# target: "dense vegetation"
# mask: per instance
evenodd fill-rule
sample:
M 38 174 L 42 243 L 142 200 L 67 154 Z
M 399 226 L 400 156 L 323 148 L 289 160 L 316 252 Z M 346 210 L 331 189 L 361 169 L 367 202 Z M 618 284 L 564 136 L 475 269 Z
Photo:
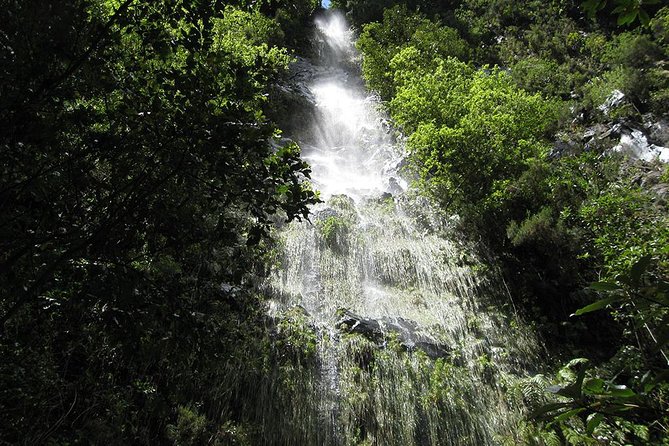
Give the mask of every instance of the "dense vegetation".
M 287 401 L 288 395 L 301 395 L 290 376 L 304 375 L 314 359 L 315 340 L 298 310 L 271 328 L 257 287 L 272 261 L 272 226 L 305 216 L 317 197 L 308 184 L 309 171 L 296 144 L 280 140 L 278 127 L 266 117 L 277 114 L 269 100 L 273 82 L 286 72 L 293 48 L 302 51 L 316 0 L 48 0 L 0 0 L 0 390 L 1 444 L 261 444 L 280 436 L 263 420 L 304 418 L 310 401 Z M 552 369 L 519 384 L 523 402 L 534 411 L 508 444 L 666 444 L 669 437 L 667 349 L 669 309 L 669 169 L 659 163 L 630 160 L 609 150 L 620 140 L 621 129 L 649 128 L 669 115 L 669 8 L 656 1 L 360 0 L 332 0 L 359 28 L 365 80 L 383 98 L 395 124 L 409 137 L 410 171 L 418 188 L 449 213 L 458 213 L 463 233 L 499 264 L 525 315 L 546 338 L 556 359 Z M 331 218 L 317 223 L 326 243 L 340 250 L 350 223 Z M 610 101 L 615 90 L 625 95 L 621 101 Z
M 246 1 L 119 0 L 37 1 L 0 1 L 0 328 L 0 444 L 234 444 L 257 437 L 253 417 L 260 378 L 282 364 L 269 349 L 261 300 L 253 286 L 266 273 L 270 227 L 277 221 L 301 218 L 316 198 L 306 181 L 310 173 L 295 144 L 276 145 L 277 128 L 265 118 L 268 84 L 283 73 L 292 57 L 285 46 L 299 44 L 302 29 L 318 2 Z
M 363 54 L 363 74 L 370 87 L 380 93 L 396 125 L 408 136 L 412 172 L 418 187 L 448 211 L 460 214 L 462 230 L 501 262 L 514 294 L 522 297 L 524 312 L 547 337 L 558 357 L 589 356 L 594 364 L 577 358 L 553 376 L 555 396 L 534 403 L 534 420 L 516 440 L 536 444 L 665 444 L 669 432 L 666 346 L 669 316 L 669 220 L 666 190 L 669 170 L 661 163 L 636 161 L 610 152 L 620 139 L 620 127 L 637 129 L 667 118 L 669 83 L 666 66 L 669 55 L 669 9 L 654 2 L 606 2 L 467 0 L 460 2 L 380 1 L 347 0 L 333 3 L 345 10 L 361 30 L 358 46 Z M 625 95 L 621 102 L 610 107 L 613 93 Z

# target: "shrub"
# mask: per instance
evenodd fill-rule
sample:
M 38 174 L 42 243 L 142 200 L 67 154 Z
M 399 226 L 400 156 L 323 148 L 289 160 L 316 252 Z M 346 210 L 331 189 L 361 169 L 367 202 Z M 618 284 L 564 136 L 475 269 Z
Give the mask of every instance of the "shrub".
M 396 87 L 393 77 L 393 68 L 389 69 L 392 59 L 405 48 L 412 47 L 419 53 L 421 63 L 424 68 L 432 68 L 436 59 L 451 56 L 463 59 L 467 57 L 469 51 L 466 42 L 462 40 L 456 30 L 432 21 L 418 13 L 412 13 L 404 6 L 396 6 L 385 11 L 383 21 L 366 25 L 356 45 L 364 55 L 363 64 L 363 74 L 369 86 L 378 92 L 383 99 L 388 100 L 395 94 Z
M 657 12 L 655 16 L 650 23 L 650 27 L 656 40 L 663 45 L 669 45 L 669 6 L 665 6 Z
M 572 87 L 572 80 L 569 74 L 568 68 L 559 64 L 553 60 L 536 57 L 528 57 L 520 61 L 511 67 L 511 73 L 512 77 L 518 86 L 531 93 L 540 93 L 545 96 L 560 97 L 568 97 Z
M 651 255 L 658 260 L 657 267 L 661 277 L 669 275 L 669 218 L 664 210 L 655 206 L 651 197 L 641 189 L 630 189 L 626 187 L 612 187 L 600 196 L 589 200 L 581 207 L 579 214 L 583 228 L 589 232 L 590 254 L 598 256 L 602 259 L 605 276 L 613 278 L 624 273 L 642 256 Z
M 641 102 L 647 95 L 647 86 L 638 70 L 622 66 L 606 72 L 601 76 L 595 78 L 583 86 L 583 105 L 587 108 L 595 110 L 604 103 L 614 90 L 620 90 L 626 95 L 628 100 L 637 103 Z M 633 115 L 636 111 L 629 103 L 612 112 L 611 118 Z
M 605 63 L 612 67 L 619 66 L 624 66 L 638 68 L 646 67 L 652 64 L 657 58 L 659 54 L 659 48 L 647 35 L 629 32 L 614 36 L 612 40 L 605 45 L 601 60 Z

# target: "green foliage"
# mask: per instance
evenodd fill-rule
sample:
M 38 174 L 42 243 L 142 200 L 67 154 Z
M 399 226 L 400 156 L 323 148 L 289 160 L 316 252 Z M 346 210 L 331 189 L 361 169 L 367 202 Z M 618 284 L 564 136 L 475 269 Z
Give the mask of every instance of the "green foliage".
M 638 109 L 652 108 L 661 109 L 660 101 L 656 96 L 669 86 L 669 81 L 662 71 L 655 66 L 657 60 L 661 58 L 661 51 L 657 44 L 646 35 L 637 33 L 626 32 L 618 35 L 600 47 L 593 55 L 601 66 L 601 74 L 593 78 L 581 87 L 583 94 L 583 106 L 594 108 L 602 104 L 613 90 L 619 90 L 626 94 L 628 102 L 627 107 L 617 111 L 614 117 L 634 114 Z
M 621 65 L 634 68 L 645 68 L 651 66 L 655 61 L 659 55 L 659 50 L 656 43 L 647 35 L 636 32 L 626 32 L 617 35 L 607 43 L 603 49 L 602 61 L 610 66 L 616 66 Z
M 316 333 L 314 327 L 310 326 L 308 316 L 304 310 L 299 307 L 295 307 L 282 314 L 277 327 L 277 331 L 280 341 L 275 345 L 285 354 L 290 355 L 291 360 L 305 362 L 313 359 L 316 353 L 317 343 Z
M 457 31 L 429 20 L 419 13 L 411 13 L 404 7 L 398 6 L 385 10 L 382 22 L 376 22 L 365 25 L 362 33 L 357 42 L 357 46 L 364 55 L 362 68 L 364 76 L 369 86 L 380 94 L 383 99 L 389 99 L 395 94 L 394 75 L 399 70 L 390 66 L 395 57 L 405 48 L 412 47 L 416 53 L 416 60 L 420 60 L 423 69 L 429 69 L 435 66 L 433 62 L 437 57 L 445 58 L 449 56 L 460 58 L 466 57 L 468 50 L 466 43 L 460 38 Z
M 270 16 L 273 16 L 281 28 L 285 37 L 285 43 L 293 47 L 302 48 L 308 47 L 310 33 L 305 31 L 309 29 L 310 22 L 314 13 L 321 7 L 321 0 L 266 0 L 267 6 L 261 6 L 261 11 Z
M 669 377 L 664 350 L 669 339 L 666 329 L 669 316 L 669 283 L 655 278 L 650 274 L 651 256 L 645 256 L 635 263 L 615 282 L 599 282 L 591 284 L 590 288 L 606 297 L 576 311 L 574 315 L 578 316 L 606 308 L 616 308 L 618 316 L 628 318 L 629 327 L 639 348 L 623 347 L 611 360 L 588 378 L 586 374 L 589 365 L 587 360 L 579 359 L 573 360 L 557 373 L 557 377 L 568 384 L 548 387 L 549 391 L 561 397 L 548 403 L 544 402 L 536 405 L 531 417 L 547 423 L 547 428 L 569 430 L 584 441 L 605 435 L 611 436 L 622 442 L 631 441 L 646 444 L 660 444 L 658 440 L 666 438 L 667 407 L 666 396 L 669 389 Z M 626 306 L 633 308 L 634 312 L 618 311 Z M 622 385 L 615 382 L 627 376 L 627 382 Z M 627 354 L 631 349 L 639 354 Z
M 582 2 L 582 8 L 590 18 L 594 18 L 597 12 L 606 8 L 609 4 L 613 4 L 613 8 L 609 13 L 617 16 L 617 24 L 620 26 L 634 24 L 637 20 L 646 27 L 650 21 L 650 17 L 644 6 L 649 5 L 655 5 L 660 3 L 660 0 L 614 0 L 612 3 L 607 0 L 587 0 Z
M 559 65 L 553 60 L 548 60 L 536 57 L 528 57 L 519 61 L 511 67 L 511 76 L 518 86 L 531 93 L 540 93 L 547 96 L 562 98 L 568 97 L 573 87 L 570 74 L 564 65 Z
M 664 169 L 663 173 L 661 174 L 660 181 L 664 183 L 669 183 L 669 164 L 665 166 Z
M 656 40 L 663 45 L 669 45 L 669 7 L 666 6 L 661 9 L 658 12 L 653 18 L 650 23 L 650 27 Z
M 332 216 L 318 222 L 318 226 L 326 245 L 332 249 L 336 250 L 340 250 L 347 246 L 347 240 L 352 228 L 351 222 L 340 217 Z
M 596 444 L 595 439 L 605 437 L 611 438 L 611 444 L 626 444 L 630 442 L 637 444 L 661 444 L 666 435 L 666 429 L 662 427 L 666 421 L 666 413 L 658 394 L 667 392 L 667 383 L 665 375 L 648 372 L 639 380 L 635 380 L 636 391 L 624 385 L 619 385 L 597 377 L 586 379 L 587 362 L 577 362 L 571 361 L 560 373 L 578 366 L 578 374 L 569 384 L 552 386 L 547 389 L 560 397 L 558 402 L 552 402 L 539 407 L 529 416 L 536 420 L 545 423 L 545 429 L 550 430 L 565 438 L 567 444 Z M 648 424 L 639 424 L 639 417 L 642 413 L 644 418 L 654 418 L 658 421 Z
M 351 198 L 345 195 L 336 195 L 328 200 L 328 204 L 334 211 L 334 215 L 328 215 L 326 218 L 317 220 L 316 225 L 326 246 L 338 253 L 346 253 L 349 247 L 352 231 L 357 223 L 358 217 L 354 204 Z
M 409 133 L 409 146 L 424 188 L 432 193 L 445 205 L 453 202 L 461 208 L 464 204 L 483 205 L 503 189 L 506 179 L 519 177 L 529 159 L 543 156 L 546 149 L 541 137 L 552 124 L 558 110 L 555 104 L 516 88 L 508 74 L 498 69 L 474 70 L 464 63 L 451 58 L 437 61 L 437 68 L 432 72 L 409 68 L 415 51 L 408 47 L 397 57 L 405 59 L 402 72 L 397 74 L 399 88 L 390 105 L 393 118 Z
M 644 96 L 644 92 L 639 90 L 645 85 L 641 80 L 639 71 L 624 67 L 619 67 L 609 71 L 605 72 L 600 76 L 593 79 L 583 87 L 583 103 L 587 108 L 595 109 L 604 104 L 614 90 L 619 90 L 634 99 Z M 628 104 L 612 111 L 614 117 L 618 117 L 632 114 L 636 111 Z
M 330 0 L 331 8 L 335 8 L 345 12 L 347 17 L 355 27 L 361 28 L 366 24 L 379 21 L 383 18 L 384 12 L 397 6 L 401 6 L 413 11 L 423 11 L 429 15 L 445 15 L 453 6 L 453 1 L 447 1 L 435 2 L 431 0 Z
M 206 417 L 198 414 L 196 410 L 184 407 L 178 407 L 177 425 L 168 427 L 169 436 L 175 445 L 186 445 L 205 444 L 209 436 L 207 427 L 208 421 Z
M 588 238 L 593 241 L 591 254 L 602 256 L 606 277 L 613 278 L 626 272 L 641 256 L 650 255 L 657 259 L 657 272 L 662 276 L 669 274 L 669 223 L 665 212 L 655 207 L 651 196 L 638 189 L 612 187 L 605 193 L 584 203 L 579 212 L 583 227 L 592 235 Z
M 563 236 L 556 230 L 551 208 L 547 207 L 537 213 L 529 217 L 519 224 L 513 220 L 507 229 L 507 236 L 513 245 L 517 247 L 527 243 L 540 241 L 552 246 Z
M 0 372 L 2 427 L 0 443 L 159 444 L 168 441 L 170 423 L 179 442 L 195 442 L 230 418 L 241 417 L 238 400 L 220 387 L 232 383 L 241 392 L 262 366 L 264 329 L 261 300 L 251 288 L 264 274 L 265 253 L 272 246 L 268 234 L 275 219 L 289 220 L 304 216 L 316 198 L 304 180 L 310 174 L 294 143 L 275 147 L 276 129 L 265 117 L 267 86 L 284 71 L 290 59 L 286 50 L 277 46 L 284 34 L 275 20 L 256 9 L 177 0 L 146 2 L 120 1 L 4 1 L 0 6 L 0 116 L 0 253 Z
M 584 129 L 600 122 L 620 121 L 640 129 L 641 115 L 651 111 L 660 116 L 667 111 L 669 86 L 665 60 L 669 54 L 666 32 L 667 8 L 650 1 L 585 2 L 593 13 L 604 7 L 599 22 L 583 20 L 579 2 L 549 1 L 464 0 L 448 14 L 430 8 L 420 9 L 426 15 L 434 14 L 460 34 L 466 46 L 456 54 L 426 51 L 409 30 L 418 26 L 416 17 L 397 7 L 387 10 L 383 21 L 365 27 L 359 46 L 368 64 L 365 75 L 369 85 L 382 93 L 394 120 L 406 134 L 418 185 L 450 211 L 460 213 L 462 226 L 475 241 L 482 239 L 501 259 L 512 291 L 548 336 L 563 345 L 569 339 L 568 354 L 580 348 L 606 360 L 595 372 L 573 370 L 571 375 L 561 373 L 559 394 L 527 401 L 531 407 L 554 403 L 543 422 L 526 422 L 512 444 L 595 444 L 602 440 L 614 444 L 657 444 L 666 421 L 661 415 L 666 409 L 666 386 L 661 358 L 655 344 L 664 345 L 666 318 L 664 288 L 669 276 L 667 253 L 669 224 L 664 201 L 633 184 L 642 182 L 630 166 L 604 154 L 614 139 L 582 137 Z M 605 115 L 598 110 L 615 89 L 626 94 L 623 104 Z M 641 382 L 645 374 L 657 384 L 646 392 Z M 552 157 L 547 157 L 549 138 L 559 139 Z M 653 259 L 646 274 L 639 274 L 642 259 Z M 595 311 L 610 308 L 613 317 L 605 318 Z M 509 67 L 509 71 L 485 66 L 485 62 Z M 573 310 L 585 316 L 564 321 Z M 594 279 L 593 289 L 577 292 Z M 628 31 L 609 20 L 611 13 Z M 552 136 L 559 124 L 559 137 Z M 439 35 L 431 27 L 428 35 Z M 620 352 L 610 358 L 614 347 Z

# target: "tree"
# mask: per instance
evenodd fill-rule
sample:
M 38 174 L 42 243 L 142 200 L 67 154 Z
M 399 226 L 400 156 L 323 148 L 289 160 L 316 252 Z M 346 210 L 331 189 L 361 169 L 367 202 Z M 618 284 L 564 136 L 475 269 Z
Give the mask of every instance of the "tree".
M 451 56 L 464 59 L 468 53 L 467 45 L 459 36 L 457 31 L 430 20 L 420 13 L 411 13 L 405 6 L 395 6 L 384 11 L 382 22 L 376 22 L 365 25 L 362 33 L 357 42 L 357 46 L 364 55 L 362 67 L 363 74 L 370 88 L 376 90 L 384 100 L 390 100 L 395 93 L 395 86 L 393 82 L 393 73 L 397 71 L 390 68 L 391 60 L 403 49 L 410 46 L 419 52 L 424 62 L 430 64 L 438 58 L 444 58 Z
M 257 325 L 260 302 L 251 288 L 262 274 L 270 227 L 277 218 L 288 220 L 307 215 L 307 204 L 317 201 L 307 182 L 309 171 L 295 144 L 275 145 L 276 128 L 264 118 L 266 87 L 291 61 L 286 50 L 277 46 L 283 35 L 275 21 L 252 9 L 218 6 L 220 2 L 156 1 L 5 1 L 0 6 L 0 71 L 2 127 L 0 131 L 0 307 L 3 395 L 0 408 L 4 420 L 2 442 L 88 439 L 93 442 L 153 442 L 162 435 L 177 404 L 187 404 L 190 398 L 208 401 L 206 378 L 214 373 L 217 356 L 247 343 L 255 331 L 242 329 L 245 320 Z
M 437 60 L 435 71 L 421 69 L 419 64 L 422 59 L 416 50 L 410 47 L 397 54 L 390 65 L 399 69 L 394 75 L 399 89 L 390 104 L 393 119 L 409 134 L 409 146 L 422 186 L 446 205 L 455 204 L 459 210 L 467 203 L 476 208 L 493 201 L 496 194 L 502 193 L 509 180 L 519 177 L 530 159 L 545 156 L 546 146 L 542 138 L 553 124 L 557 110 L 556 104 L 545 100 L 538 95 L 531 95 L 517 88 L 507 73 L 496 68 L 476 70 L 464 63 L 452 58 Z

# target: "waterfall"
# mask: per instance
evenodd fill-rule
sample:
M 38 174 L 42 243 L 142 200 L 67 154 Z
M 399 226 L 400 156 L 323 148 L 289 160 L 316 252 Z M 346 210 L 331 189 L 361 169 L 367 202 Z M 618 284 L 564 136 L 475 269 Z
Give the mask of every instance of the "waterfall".
M 443 217 L 434 212 L 426 200 L 409 191 L 401 170 L 406 153 L 389 127 L 376 97 L 367 93 L 355 66 L 356 53 L 348 27 L 342 16 L 331 11 L 317 21 L 322 43 L 320 62 L 310 72 L 303 89 L 315 104 L 315 113 L 300 132 L 303 157 L 312 165 L 312 180 L 324 202 L 312 208 L 311 222 L 295 222 L 281 229 L 278 262 L 268 285 L 272 295 L 269 312 L 284 332 L 288 330 L 310 345 L 313 362 L 296 364 L 279 379 L 263 384 L 268 395 L 281 393 L 281 403 L 264 401 L 276 410 L 262 412 L 265 444 L 318 445 L 494 445 L 511 436 L 522 415 L 522 400 L 512 395 L 513 380 L 527 375 L 539 354 L 536 340 L 513 311 L 509 295 L 496 282 L 494 272 L 461 245 Z

